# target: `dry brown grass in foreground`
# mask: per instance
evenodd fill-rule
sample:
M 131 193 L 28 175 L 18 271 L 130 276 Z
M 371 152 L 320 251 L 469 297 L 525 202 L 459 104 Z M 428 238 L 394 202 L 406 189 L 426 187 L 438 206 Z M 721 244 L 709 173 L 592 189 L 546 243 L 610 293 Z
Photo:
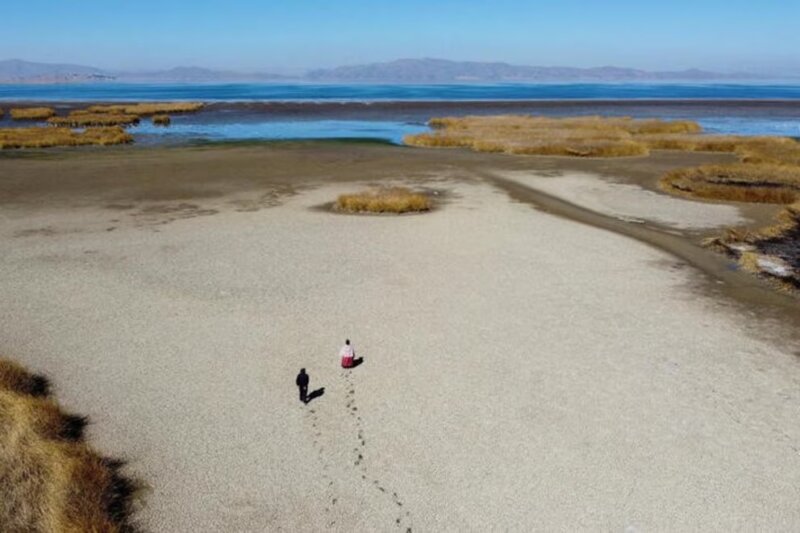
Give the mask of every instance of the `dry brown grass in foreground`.
M 52 125 L 57 126 L 77 128 L 94 127 L 121 126 L 128 126 L 138 124 L 140 120 L 139 116 L 121 113 L 94 113 L 83 110 L 72 111 L 68 116 L 53 117 L 49 118 L 47 122 Z
M 132 498 L 136 490 L 135 484 L 120 474 L 121 463 L 100 456 L 83 441 L 83 430 L 86 424 L 85 418 L 64 413 L 55 401 L 49 397 L 48 383 L 45 378 L 31 374 L 13 362 L 0 358 L 0 531 L 16 532 L 124 532 L 133 530 L 130 520 Z
M 427 195 L 413 192 L 406 188 L 397 187 L 393 188 L 383 188 L 372 191 L 352 194 L 340 195 L 334 206 L 335 210 L 354 213 L 397 213 L 422 212 L 430 210 L 432 206 L 431 202 Z
M 54 127 L 8 128 L 0 129 L 0 149 L 41 148 L 61 146 L 112 145 L 130 143 L 134 138 L 120 127 L 87 128 L 83 131 L 75 131 L 68 128 Z
M 94 113 L 119 113 L 143 116 L 149 116 L 159 114 L 172 114 L 196 112 L 203 108 L 205 104 L 197 102 L 166 102 L 162 103 L 148 103 L 126 104 L 98 105 L 92 105 L 87 110 Z
M 32 107 L 28 108 L 13 108 L 9 111 L 13 120 L 44 120 L 56 115 L 54 108 L 44 107 Z

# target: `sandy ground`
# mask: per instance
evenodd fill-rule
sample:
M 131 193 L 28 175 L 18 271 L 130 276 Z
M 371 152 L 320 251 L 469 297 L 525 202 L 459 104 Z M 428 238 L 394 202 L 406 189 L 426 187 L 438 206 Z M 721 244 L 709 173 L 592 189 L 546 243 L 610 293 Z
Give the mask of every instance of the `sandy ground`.
M 741 226 L 753 222 L 742 214 L 739 207 L 729 204 L 696 201 L 667 195 L 648 190 L 638 185 L 614 182 L 594 174 L 571 172 L 556 176 L 542 176 L 534 172 L 509 171 L 500 173 L 503 178 L 513 180 L 534 189 L 568 201 L 574 204 L 592 211 L 630 222 L 640 223 L 649 222 L 671 228 L 683 230 L 702 230 Z
M 91 416 L 90 439 L 105 453 L 127 457 L 132 471 L 152 487 L 139 519 L 151 531 L 253 531 L 276 530 L 400 531 L 571 530 L 798 530 L 800 521 L 800 359 L 783 326 L 737 304 L 708 296 L 693 268 L 637 241 L 537 211 L 479 180 L 447 179 L 436 184 L 449 192 L 444 208 L 427 215 L 394 218 L 333 215 L 313 208 L 354 187 L 340 182 L 306 189 L 253 210 L 215 209 L 213 204 L 115 213 L 114 208 L 52 204 L 0 209 L 0 350 L 52 376 L 66 407 Z M 298 402 L 294 378 L 301 365 L 309 370 L 312 390 L 324 387 L 324 394 L 305 407 Z M 349 336 L 366 362 L 349 373 L 338 368 L 337 349 Z

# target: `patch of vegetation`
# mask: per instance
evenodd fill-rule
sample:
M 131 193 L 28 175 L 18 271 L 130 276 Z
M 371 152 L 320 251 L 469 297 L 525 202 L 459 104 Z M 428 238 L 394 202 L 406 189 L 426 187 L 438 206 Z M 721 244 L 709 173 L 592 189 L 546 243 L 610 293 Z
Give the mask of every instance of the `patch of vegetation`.
M 68 128 L 56 127 L 6 128 L 0 129 L 0 149 L 41 148 L 62 146 L 109 145 L 125 144 L 133 141 L 133 137 L 118 125 L 113 127 L 91 127 L 81 131 L 72 130 Z
M 404 141 L 409 145 L 435 147 L 463 147 L 482 152 L 581 157 L 611 157 L 645 155 L 651 150 L 676 150 L 732 153 L 738 157 L 739 162 L 719 165 L 707 165 L 675 170 L 660 178 L 660 187 L 670 193 L 696 198 L 743 202 L 753 202 L 787 205 L 775 224 L 755 232 L 745 233 L 729 230 L 725 236 L 711 240 L 710 244 L 724 247 L 748 269 L 760 269 L 770 275 L 779 277 L 788 272 L 787 279 L 800 288 L 800 186 L 800 143 L 793 139 L 782 137 L 753 137 L 703 134 L 698 123 L 687 121 L 639 120 L 628 118 L 581 117 L 571 118 L 552 118 L 528 116 L 490 116 L 486 117 L 438 118 L 430 121 L 433 132 L 407 136 Z M 749 249 L 746 254 L 738 248 Z
M 95 113 L 84 110 L 78 110 L 72 112 L 66 116 L 49 118 L 47 122 L 52 125 L 56 126 L 76 128 L 118 126 L 128 126 L 138 124 L 140 120 L 140 116 L 121 113 Z
M 12 108 L 10 111 L 11 118 L 14 120 L 44 120 L 56 115 L 55 109 L 48 107 L 30 107 L 28 108 Z
M 169 126 L 171 123 L 171 119 L 169 115 L 163 114 L 158 115 L 153 115 L 152 119 L 152 123 L 157 126 Z
M 377 190 L 339 196 L 333 207 L 338 211 L 353 213 L 393 213 L 397 214 L 413 212 L 422 212 L 429 211 L 432 207 L 432 202 L 426 194 L 415 192 L 403 187 L 396 187 L 392 188 L 381 188 Z
M 65 531 L 126 532 L 133 530 L 131 519 L 131 502 L 138 488 L 136 484 L 121 474 L 122 463 L 100 456 L 84 441 L 83 431 L 87 423 L 86 418 L 64 413 L 49 395 L 49 384 L 45 377 L 32 374 L 13 362 L 0 358 L 0 531 Z
M 205 104 L 197 102 L 165 102 L 161 103 L 147 103 L 125 104 L 99 105 L 92 105 L 87 110 L 94 113 L 118 113 L 142 116 L 149 116 L 161 114 L 172 114 L 196 112 L 203 108 Z
M 790 204 L 800 200 L 800 167 L 760 164 L 735 163 L 727 165 L 708 165 L 681 169 L 670 172 L 661 178 L 661 187 L 670 192 L 701 198 L 743 202 L 782 204 Z
M 697 123 L 690 121 L 640 120 L 624 117 L 619 118 L 589 117 L 554 118 L 531 116 L 476 116 L 459 118 L 434 118 L 428 123 L 435 131 L 407 136 L 404 141 L 409 145 L 431 147 L 463 147 L 482 152 L 499 152 L 512 154 L 581 157 L 618 157 L 647 155 L 655 143 L 664 142 L 668 139 L 675 143 L 680 138 L 699 133 L 701 129 Z

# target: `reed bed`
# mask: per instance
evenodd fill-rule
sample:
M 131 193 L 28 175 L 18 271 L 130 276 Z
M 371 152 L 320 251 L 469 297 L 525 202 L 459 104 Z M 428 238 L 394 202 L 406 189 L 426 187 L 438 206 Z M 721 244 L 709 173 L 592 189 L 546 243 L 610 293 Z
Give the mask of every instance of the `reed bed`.
M 410 145 L 437 147 L 463 147 L 482 152 L 539 155 L 558 155 L 576 157 L 615 157 L 645 155 L 651 150 L 665 149 L 691 151 L 724 152 L 735 154 L 740 158 L 740 163 L 696 167 L 670 172 L 661 179 L 661 187 L 671 192 L 690 196 L 737 201 L 791 204 L 800 199 L 800 143 L 789 138 L 732 136 L 703 134 L 700 125 L 691 121 L 639 120 L 626 117 L 582 117 L 554 118 L 531 116 L 483 116 L 458 118 L 450 117 L 432 119 L 429 124 L 435 131 L 406 137 L 405 142 Z
M 652 146 L 659 142 L 685 143 L 687 137 L 700 133 L 701 129 L 697 123 L 690 121 L 639 120 L 626 117 L 615 118 L 591 117 L 552 118 L 532 116 L 485 116 L 459 118 L 449 117 L 432 119 L 429 124 L 435 131 L 405 137 L 405 143 L 414 146 L 437 147 L 462 147 L 481 152 L 500 152 L 512 154 L 581 157 L 619 157 L 647 155 Z
M 740 162 L 723 165 L 711 165 L 687 168 L 669 172 L 661 178 L 660 185 L 666 191 L 678 194 L 703 198 L 733 201 L 781 204 L 790 204 L 800 201 L 800 143 L 790 138 L 773 137 L 742 137 L 730 151 L 738 156 Z
M 171 119 L 169 115 L 163 114 L 158 115 L 152 115 L 152 123 L 157 126 L 163 126 L 165 127 L 171 125 Z
M 352 194 L 340 195 L 334 205 L 334 210 L 352 213 L 392 213 L 399 214 L 413 212 L 422 212 L 429 211 L 432 207 L 431 201 L 426 194 L 414 192 L 406 188 L 396 187 L 392 188 L 381 188 L 376 190 Z
M 108 127 L 88 128 L 82 131 L 75 131 L 68 128 L 58 127 L 6 128 L 0 129 L 0 149 L 41 148 L 62 146 L 107 145 L 127 144 L 133 141 L 133 137 L 122 128 L 118 126 Z
M 87 110 L 94 113 L 118 113 L 142 116 L 148 116 L 164 114 L 175 114 L 196 112 L 203 108 L 205 104 L 198 102 L 167 102 L 163 103 L 147 103 L 125 104 L 99 105 L 92 105 Z
M 769 164 L 736 163 L 727 165 L 710 165 L 681 169 L 670 172 L 661 178 L 661 186 L 668 191 L 694 197 L 742 202 L 781 204 L 790 204 L 800 200 L 800 167 L 784 166 Z
M 43 376 L 34 375 L 9 360 L 0 358 L 0 531 L 95 532 L 125 532 L 133 530 L 131 519 L 131 502 L 137 492 L 137 485 L 119 473 L 123 463 L 99 456 L 84 440 L 83 431 L 87 422 L 85 418 L 64 413 L 55 400 L 50 397 L 48 381 Z
M 140 123 L 140 117 L 136 115 L 120 113 L 95 113 L 84 110 L 72 111 L 68 116 L 52 117 L 47 120 L 48 124 L 55 126 L 75 128 L 97 127 L 120 126 L 126 127 Z
M 45 120 L 56 115 L 55 109 L 48 107 L 29 107 L 27 108 L 14 108 L 10 109 L 10 115 L 13 120 Z

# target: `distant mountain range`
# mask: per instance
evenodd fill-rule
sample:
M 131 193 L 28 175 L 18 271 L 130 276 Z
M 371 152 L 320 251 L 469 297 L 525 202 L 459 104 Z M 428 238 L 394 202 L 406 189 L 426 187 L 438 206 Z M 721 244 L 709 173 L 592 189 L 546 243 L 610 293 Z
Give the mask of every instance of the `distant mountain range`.
M 215 70 L 197 67 L 179 67 L 161 71 L 139 72 L 109 71 L 87 66 L 64 64 L 37 63 L 14 59 L 0 62 L 0 83 L 50 83 L 107 81 L 128 82 L 233 82 L 282 80 L 287 78 L 276 74 L 266 73 L 249 73 Z
M 178 67 L 165 71 L 137 72 L 109 71 L 87 66 L 64 64 L 35 63 L 16 59 L 0 61 L 0 83 L 44 83 L 122 81 L 159 82 L 228 82 L 281 81 L 409 83 L 510 82 L 567 82 L 688 81 L 749 80 L 766 79 L 766 76 L 743 73 L 721 73 L 695 69 L 676 71 L 650 71 L 609 66 L 592 68 L 522 66 L 499 62 L 474 62 L 424 58 L 420 59 L 404 59 L 388 62 L 312 70 L 300 76 L 290 77 L 269 73 L 247 73 L 215 70 L 197 67 Z
M 438 59 L 401 59 L 395 61 L 362 65 L 344 66 L 331 69 L 313 70 L 307 74 L 307 78 L 315 81 L 410 82 L 436 83 L 457 82 L 469 82 L 578 81 L 610 82 L 623 81 L 648 81 L 683 80 L 688 81 L 734 79 L 751 79 L 755 76 L 742 73 L 732 74 L 724 74 L 693 69 L 689 70 L 666 72 L 656 72 L 610 66 L 591 68 L 523 66 L 499 62 L 463 62 Z

